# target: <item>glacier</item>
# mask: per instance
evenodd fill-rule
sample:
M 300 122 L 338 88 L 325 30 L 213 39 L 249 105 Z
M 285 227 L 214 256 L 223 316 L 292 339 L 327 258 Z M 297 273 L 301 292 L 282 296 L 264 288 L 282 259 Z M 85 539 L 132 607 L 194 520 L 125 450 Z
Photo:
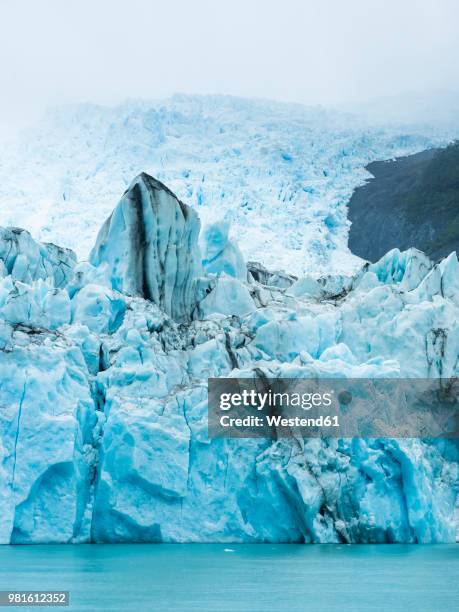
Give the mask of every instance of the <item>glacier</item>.
M 351 268 L 319 273 L 309 265 L 282 272 L 282 256 L 274 267 L 250 259 L 231 234 L 230 218 L 209 218 L 201 231 L 198 214 L 160 181 L 143 172 L 123 186 L 124 195 L 102 227 L 86 262 L 66 249 L 38 241 L 27 231 L 8 227 L 0 231 L 0 543 L 161 542 L 416 542 L 421 543 L 454 542 L 458 531 L 459 453 L 458 441 L 442 439 L 312 439 L 252 440 L 209 439 L 207 432 L 207 378 L 222 376 L 391 378 L 453 377 L 459 374 L 459 264 L 455 253 L 438 263 L 413 248 L 402 253 L 395 248 L 373 265 L 354 259 Z M 151 136 L 161 142 L 160 131 Z
M 95 243 L 98 230 L 134 177 L 145 171 L 166 185 L 183 201 L 197 211 L 203 225 L 227 223 L 246 261 L 258 261 L 271 270 L 285 270 L 298 277 L 315 271 L 318 275 L 355 273 L 363 262 L 348 249 L 347 204 L 355 188 L 372 177 L 364 166 L 373 161 L 390 159 L 446 144 L 459 136 L 458 124 L 431 125 L 426 121 L 374 122 L 357 115 L 332 109 L 224 96 L 194 96 L 178 94 L 167 99 L 148 101 L 134 100 L 112 107 L 83 104 L 53 109 L 36 125 L 0 148 L 0 227 L 18 226 L 28 230 L 40 242 L 52 242 L 74 250 L 80 260 L 85 259 Z M 212 259 L 212 246 L 206 259 Z

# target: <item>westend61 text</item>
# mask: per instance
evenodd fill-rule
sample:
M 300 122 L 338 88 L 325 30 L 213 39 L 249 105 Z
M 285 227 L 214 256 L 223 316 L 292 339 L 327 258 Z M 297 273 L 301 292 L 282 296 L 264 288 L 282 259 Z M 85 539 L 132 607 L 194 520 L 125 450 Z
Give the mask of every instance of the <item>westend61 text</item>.
M 337 415 L 331 416 L 320 416 L 316 418 L 294 417 L 289 418 L 278 415 L 255 416 L 249 415 L 245 417 L 231 417 L 227 415 L 220 416 L 220 423 L 222 427 L 265 427 L 266 425 L 269 427 L 339 427 L 339 419 Z

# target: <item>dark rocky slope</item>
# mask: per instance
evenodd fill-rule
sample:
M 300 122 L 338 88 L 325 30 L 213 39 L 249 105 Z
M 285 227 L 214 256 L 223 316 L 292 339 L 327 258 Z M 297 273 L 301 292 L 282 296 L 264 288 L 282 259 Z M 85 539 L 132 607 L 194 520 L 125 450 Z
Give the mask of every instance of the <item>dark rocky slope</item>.
M 375 178 L 355 191 L 349 203 L 349 218 L 352 223 L 349 238 L 349 247 L 353 253 L 374 262 L 390 249 L 397 247 L 402 250 L 412 247 L 420 249 L 434 259 L 440 259 L 459 247 L 459 143 L 455 143 L 444 149 L 433 149 L 392 161 L 370 163 L 367 168 Z

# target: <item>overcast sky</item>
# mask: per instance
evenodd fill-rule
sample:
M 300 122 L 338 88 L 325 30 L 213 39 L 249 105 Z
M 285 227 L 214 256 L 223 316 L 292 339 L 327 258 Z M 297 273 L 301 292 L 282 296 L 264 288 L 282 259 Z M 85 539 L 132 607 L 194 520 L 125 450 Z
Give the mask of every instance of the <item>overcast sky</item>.
M 199 93 L 224 93 L 309 103 L 336 104 L 416 90 L 459 89 L 459 2 L 455 0 L 77 0 L 0 0 L 0 73 L 1 79 L 0 126 L 24 123 L 48 105 L 81 101 L 115 103 L 129 97 L 159 98 L 176 92 Z

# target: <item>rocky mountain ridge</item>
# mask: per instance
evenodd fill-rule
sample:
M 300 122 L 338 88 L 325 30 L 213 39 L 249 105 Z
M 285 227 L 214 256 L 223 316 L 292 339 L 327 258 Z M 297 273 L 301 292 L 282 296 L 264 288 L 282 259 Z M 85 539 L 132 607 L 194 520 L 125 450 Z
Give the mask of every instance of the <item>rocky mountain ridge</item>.
M 375 262 L 389 249 L 397 247 L 402 250 L 413 246 L 425 252 L 434 260 L 438 260 L 459 249 L 459 142 L 444 148 L 428 150 L 396 160 L 371 163 L 366 169 L 375 176 L 356 190 L 349 202 L 349 219 L 351 223 L 349 238 L 349 247 L 356 255 Z

